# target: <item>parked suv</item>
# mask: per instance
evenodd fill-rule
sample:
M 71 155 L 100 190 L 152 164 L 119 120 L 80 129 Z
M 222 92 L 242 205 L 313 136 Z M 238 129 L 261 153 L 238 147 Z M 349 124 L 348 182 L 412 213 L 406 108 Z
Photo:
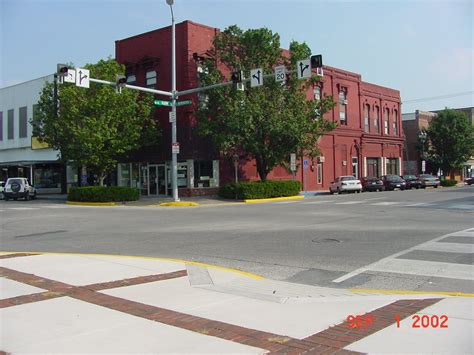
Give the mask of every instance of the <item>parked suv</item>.
M 0 199 L 3 199 L 4 197 L 4 187 L 5 183 L 4 181 L 0 181 Z
M 24 198 L 25 200 L 36 199 L 36 195 L 37 193 L 35 188 L 29 184 L 28 179 L 20 177 L 15 178 L 11 178 L 7 179 L 3 192 L 5 201 L 12 199 L 16 200 L 19 198 Z

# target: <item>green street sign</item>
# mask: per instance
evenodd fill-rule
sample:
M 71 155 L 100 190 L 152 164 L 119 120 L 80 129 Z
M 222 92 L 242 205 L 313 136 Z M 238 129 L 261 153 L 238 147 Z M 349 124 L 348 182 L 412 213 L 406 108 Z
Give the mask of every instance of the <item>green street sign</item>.
M 155 100 L 154 103 L 155 105 L 162 106 L 172 106 L 172 102 L 168 101 L 160 100 Z
M 192 100 L 183 100 L 185 101 L 176 102 L 176 106 L 180 106 L 192 104 Z

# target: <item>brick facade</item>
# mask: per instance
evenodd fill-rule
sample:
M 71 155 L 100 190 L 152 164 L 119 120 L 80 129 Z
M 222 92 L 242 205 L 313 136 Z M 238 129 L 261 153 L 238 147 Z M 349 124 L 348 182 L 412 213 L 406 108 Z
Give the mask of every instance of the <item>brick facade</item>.
M 322 94 L 332 96 L 338 103 L 339 91 L 346 93 L 346 120 L 336 130 L 321 138 L 319 145 L 321 149 L 321 157 L 313 161 L 308 160 L 307 168 L 302 168 L 305 164 L 301 161 L 295 177 L 303 182 L 305 190 L 327 190 L 331 182 L 339 175 L 349 175 L 357 171 L 358 178 L 368 174 L 381 175 L 392 172 L 402 174 L 402 150 L 404 141 L 401 124 L 400 95 L 399 91 L 364 82 L 359 74 L 325 66 L 321 89 Z M 136 75 L 136 84 L 145 86 L 145 72 L 151 68 L 157 72 L 157 80 L 156 89 L 169 91 L 171 86 L 171 63 L 170 58 L 171 26 L 125 39 L 116 41 L 116 58 L 118 62 L 126 65 L 127 72 Z M 197 63 L 193 55 L 205 56 L 212 45 L 212 39 L 220 29 L 186 21 L 176 25 L 177 91 L 198 87 L 197 74 Z M 234 179 L 234 167 L 232 161 L 219 157 L 210 144 L 193 133 L 196 122 L 193 112 L 198 101 L 197 95 L 188 95 L 182 99 L 193 99 L 194 105 L 177 107 L 178 137 L 180 144 L 179 161 L 220 159 L 219 170 L 220 184 Z M 171 160 L 170 125 L 168 121 L 169 108 L 157 107 L 156 117 L 160 121 L 163 133 L 161 146 L 139 152 L 134 160 L 158 163 Z M 238 170 L 240 180 L 259 180 L 255 160 L 240 160 Z M 283 167 L 277 167 L 269 174 L 268 179 L 290 179 L 291 175 Z M 334 109 L 325 115 L 326 119 L 340 122 L 339 102 Z M 364 105 L 368 105 L 369 123 L 367 130 L 364 119 Z M 387 109 L 389 134 L 384 133 L 384 113 Z M 374 123 L 375 108 L 379 109 L 378 132 Z M 308 99 L 314 99 L 313 88 L 307 92 Z

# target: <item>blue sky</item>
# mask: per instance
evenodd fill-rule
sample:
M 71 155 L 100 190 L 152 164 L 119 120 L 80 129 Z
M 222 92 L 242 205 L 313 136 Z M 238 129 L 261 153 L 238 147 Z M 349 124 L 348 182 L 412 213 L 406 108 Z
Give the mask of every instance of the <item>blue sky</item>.
M 315 54 L 321 52 L 325 64 L 360 73 L 365 81 L 401 90 L 403 113 L 418 110 L 433 110 L 448 107 L 461 107 L 474 106 L 474 43 L 474 0 L 429 1 L 407 0 L 390 1 L 382 0 L 339 1 L 335 0 L 175 0 L 174 8 L 176 21 L 190 20 L 223 29 L 235 23 L 243 29 L 265 27 L 280 34 L 282 47 L 288 47 L 290 40 L 305 41 Z M 165 26 L 170 25 L 170 12 L 165 0 L 0 0 L 0 88 L 53 73 L 57 63 L 72 62 L 79 66 L 114 54 L 114 41 Z M 471 92 L 456 97 L 410 102 L 408 100 Z

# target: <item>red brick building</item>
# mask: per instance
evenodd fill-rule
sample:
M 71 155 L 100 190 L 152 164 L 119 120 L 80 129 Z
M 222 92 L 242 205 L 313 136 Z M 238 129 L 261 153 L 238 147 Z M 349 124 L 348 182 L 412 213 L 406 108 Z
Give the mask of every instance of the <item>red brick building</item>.
M 304 190 L 327 190 L 331 182 L 339 175 L 372 176 L 401 173 L 403 138 L 400 115 L 400 95 L 399 91 L 363 82 L 360 75 L 325 65 L 323 81 L 307 93 L 308 99 L 313 100 L 323 95 L 331 95 L 337 103 L 336 107 L 326 114 L 325 118 L 338 122 L 340 127 L 320 139 L 321 156 L 317 160 L 301 159 L 296 176 L 303 182 Z M 178 140 L 180 145 L 178 180 L 181 195 L 206 193 L 215 191 L 215 186 L 234 179 L 234 169 L 232 161 L 220 157 L 208 143 L 193 133 L 196 122 L 193 112 L 200 99 L 198 95 L 189 95 L 180 99 L 193 99 L 194 105 L 177 107 Z M 171 26 L 116 41 L 116 61 L 126 65 L 128 83 L 169 91 L 171 86 Z M 118 171 L 118 184 L 139 186 L 144 194 L 166 194 L 169 183 L 169 162 L 171 158 L 171 129 L 168 119 L 169 108 L 157 108 L 156 115 L 163 129 L 162 143 L 160 147 L 141 151 L 129 163 L 120 165 Z M 176 25 L 177 90 L 181 91 L 199 86 L 198 78 L 199 60 L 211 48 L 213 38 L 220 29 L 186 21 Z M 239 180 L 257 180 L 258 176 L 255 162 L 240 160 L 238 167 Z M 269 174 L 268 179 L 290 179 L 291 175 L 283 167 L 277 167 Z

